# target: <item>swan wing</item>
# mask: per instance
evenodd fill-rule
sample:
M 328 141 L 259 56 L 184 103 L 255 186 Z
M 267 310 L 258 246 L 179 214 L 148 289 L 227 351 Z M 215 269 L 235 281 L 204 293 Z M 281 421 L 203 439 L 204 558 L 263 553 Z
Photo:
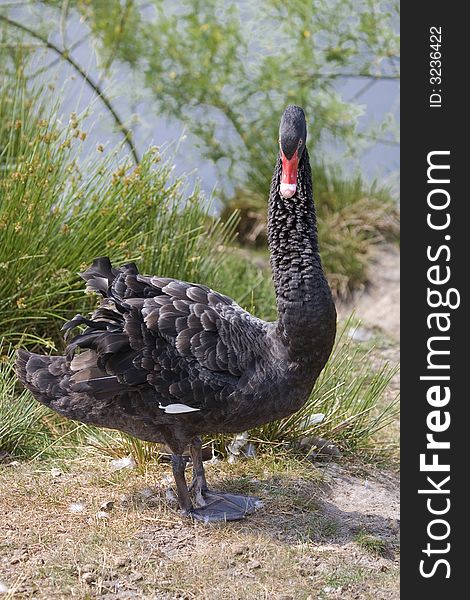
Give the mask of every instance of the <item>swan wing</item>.
M 242 375 L 254 367 L 256 360 L 266 352 L 268 324 L 250 314 L 228 297 L 202 285 L 185 282 L 175 279 L 140 275 L 133 263 L 114 269 L 107 258 L 95 259 L 91 268 L 82 275 L 87 282 L 87 288 L 102 295 L 101 304 L 88 319 L 79 315 L 65 325 L 65 329 L 72 329 L 78 325 L 85 325 L 86 329 L 74 338 L 66 349 L 78 386 L 101 390 L 107 386 L 113 394 L 116 387 L 149 386 L 158 392 L 162 409 L 171 405 L 184 405 L 191 409 L 202 407 L 233 391 Z M 92 351 L 80 361 L 80 354 L 86 350 Z M 94 373 L 99 373 L 99 377 L 88 377 Z

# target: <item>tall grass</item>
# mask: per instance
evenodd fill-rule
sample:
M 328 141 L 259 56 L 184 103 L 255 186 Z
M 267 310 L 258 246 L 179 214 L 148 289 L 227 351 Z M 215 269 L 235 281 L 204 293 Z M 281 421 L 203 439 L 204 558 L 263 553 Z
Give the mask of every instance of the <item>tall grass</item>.
M 344 297 L 365 284 L 367 280 L 367 270 L 370 260 L 370 254 L 374 245 L 384 241 L 397 243 L 399 238 L 399 215 L 396 203 L 389 189 L 374 182 L 368 184 L 359 173 L 348 176 L 338 167 L 328 167 L 320 165 L 314 170 L 314 182 L 316 202 L 318 209 L 318 229 L 321 246 L 322 260 L 325 266 L 331 286 L 337 296 Z
M 86 161 L 78 161 L 79 146 L 86 133 L 80 129 L 80 120 L 73 114 L 68 125 L 60 126 L 53 112 L 46 115 L 36 96 L 32 100 L 40 105 L 33 110 L 23 87 L 11 98 L 3 96 L 0 106 L 0 141 L 0 195 L 0 274 L 2 281 L 0 300 L 0 334 L 9 342 L 25 341 L 34 345 L 44 338 L 52 346 L 60 341 L 59 330 L 63 320 L 90 307 L 93 300 L 85 298 L 77 272 L 87 267 L 94 257 L 108 255 L 114 263 L 136 261 L 142 272 L 159 273 L 184 279 L 212 282 L 225 258 L 223 249 L 233 236 L 235 216 L 231 215 L 224 223 L 209 216 L 207 200 L 195 189 L 188 192 L 182 178 L 173 179 L 171 165 L 163 161 L 157 149 L 150 149 L 136 168 L 126 161 L 118 163 L 114 153 L 102 154 L 97 150 L 96 156 Z
M 115 264 L 135 261 L 142 272 L 161 274 L 191 281 L 202 281 L 232 296 L 246 307 L 257 306 L 265 316 L 273 315 L 273 293 L 255 267 L 232 252 L 229 244 L 234 235 L 237 214 L 233 213 L 223 221 L 212 216 L 208 200 L 196 188 L 189 190 L 183 177 L 174 178 L 170 164 L 153 147 L 145 153 L 138 167 L 117 159 L 117 152 L 104 153 L 100 147 L 88 161 L 80 156 L 80 148 L 86 133 L 82 128 L 80 117 L 72 114 L 68 123 L 63 126 L 53 108 L 47 109 L 41 92 L 28 91 L 21 79 L 3 87 L 0 96 L 0 275 L 2 279 L 0 294 L 0 340 L 3 348 L 0 393 L 0 449 L 24 456 L 31 456 L 58 451 L 68 445 L 79 444 L 91 435 L 41 406 L 27 393 L 16 388 L 11 347 L 21 345 L 47 352 L 64 348 L 60 326 L 75 313 L 91 310 L 97 297 L 84 295 L 84 283 L 76 273 L 87 267 L 96 256 L 108 255 Z M 264 289 L 260 303 L 256 297 L 257 287 Z

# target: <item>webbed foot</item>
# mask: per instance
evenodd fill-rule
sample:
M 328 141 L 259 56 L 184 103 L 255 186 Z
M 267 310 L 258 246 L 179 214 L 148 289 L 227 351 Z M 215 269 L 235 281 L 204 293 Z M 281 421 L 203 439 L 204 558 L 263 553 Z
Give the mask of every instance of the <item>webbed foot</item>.
M 247 496 L 218 492 L 208 491 L 204 493 L 205 505 L 194 508 L 188 512 L 188 515 L 197 520 L 206 522 L 229 521 L 239 520 L 253 513 L 259 507 L 261 503 L 258 498 L 251 496 Z

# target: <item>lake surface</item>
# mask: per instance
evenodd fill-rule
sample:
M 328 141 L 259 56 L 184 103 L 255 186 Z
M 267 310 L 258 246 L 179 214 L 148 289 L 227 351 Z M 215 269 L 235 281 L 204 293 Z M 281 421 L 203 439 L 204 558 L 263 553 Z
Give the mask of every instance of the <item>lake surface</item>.
M 151 144 L 167 148 L 175 165 L 174 175 L 187 174 L 191 184 L 199 178 L 203 191 L 209 196 L 217 186 L 229 191 L 231 186 L 210 161 L 205 159 L 197 150 L 191 136 L 187 135 L 181 122 L 155 114 L 151 99 L 126 65 L 116 64 L 110 77 L 100 81 L 95 52 L 89 41 L 85 41 L 70 54 L 94 80 L 99 81 L 102 88 L 111 100 L 122 121 L 129 125 L 133 133 L 136 146 L 140 153 Z M 71 112 L 81 113 L 92 104 L 94 113 L 84 121 L 88 139 L 84 142 L 84 155 L 95 153 L 97 144 L 103 144 L 107 150 L 114 148 L 123 138 L 115 129 L 114 121 L 101 101 L 91 89 L 66 61 L 57 61 L 57 55 L 51 50 L 40 49 L 37 53 L 31 71 L 49 64 L 53 66 L 36 79 L 45 83 L 53 83 L 60 103 L 60 113 L 63 121 L 67 122 Z M 359 157 L 360 169 L 371 180 L 375 178 L 382 183 L 389 183 L 396 192 L 398 188 L 399 146 L 390 141 L 374 143 Z M 364 129 L 370 121 L 380 122 L 389 112 L 399 121 L 399 85 L 398 81 L 382 80 L 375 83 L 361 95 L 358 101 L 366 107 L 359 123 Z M 68 20 L 66 33 L 69 45 L 85 36 L 88 31 L 87 26 L 75 16 Z M 353 98 L 364 88 L 365 80 L 352 79 L 342 81 L 338 88 L 346 100 Z M 41 18 L 52 22 L 54 31 L 49 38 L 52 43 L 62 46 L 62 39 L 57 21 L 57 11 L 42 7 Z M 14 18 L 27 23 L 34 28 L 34 14 L 19 7 L 11 13 Z M 346 169 L 352 170 L 355 163 L 342 158 L 335 148 L 321 148 L 327 155 L 341 160 Z

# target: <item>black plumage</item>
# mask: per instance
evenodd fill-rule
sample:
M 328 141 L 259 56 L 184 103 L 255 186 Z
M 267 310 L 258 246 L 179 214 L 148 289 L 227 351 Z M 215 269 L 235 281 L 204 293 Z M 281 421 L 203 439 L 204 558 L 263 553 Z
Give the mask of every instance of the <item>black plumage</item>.
M 274 322 L 265 322 L 253 316 L 226 296 L 201 285 L 168 278 L 141 275 L 133 262 L 115 269 L 106 257 L 98 258 L 83 275 L 88 289 L 103 296 L 100 305 L 88 319 L 78 314 L 64 326 L 67 336 L 79 326 L 85 328 L 71 339 L 63 357 L 39 356 L 20 349 L 17 361 L 17 373 L 24 385 L 42 402 L 60 414 L 82 422 L 127 432 L 141 439 L 168 444 L 174 454 L 173 465 L 181 508 L 199 518 L 238 518 L 253 509 L 253 502 L 240 496 L 213 496 L 208 492 L 201 461 L 199 436 L 203 434 L 242 431 L 291 414 L 304 404 L 331 351 L 335 335 L 336 315 L 329 288 L 323 273 L 318 249 L 310 167 L 307 150 L 299 146 L 297 190 L 294 197 L 284 198 L 279 191 L 282 172 L 282 146 L 272 181 L 269 205 L 269 242 L 279 318 Z M 180 457 L 189 445 L 193 459 L 196 508 L 192 505 L 184 480 L 184 467 Z M 306 127 L 302 109 L 289 106 L 289 144 L 294 143 L 296 122 L 305 144 Z

